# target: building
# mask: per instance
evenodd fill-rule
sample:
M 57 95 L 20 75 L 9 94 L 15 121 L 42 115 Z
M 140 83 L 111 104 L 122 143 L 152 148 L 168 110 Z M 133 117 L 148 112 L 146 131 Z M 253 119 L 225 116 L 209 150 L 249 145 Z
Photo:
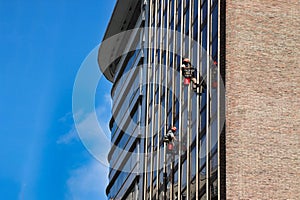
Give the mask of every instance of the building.
M 299 140 L 300 115 L 295 110 L 300 110 L 299 95 L 300 69 L 298 60 L 299 54 L 299 2 L 292 0 L 288 3 L 279 1 L 266 2 L 256 1 L 194 0 L 132 0 L 122 1 L 118 0 L 99 50 L 98 62 L 101 70 L 107 79 L 113 82 L 111 94 L 113 100 L 112 117 L 110 124 L 112 146 L 108 158 L 110 164 L 109 181 L 106 191 L 109 199 L 264 199 L 297 199 L 300 195 L 297 189 L 300 163 Z M 182 59 L 188 57 L 197 70 L 197 80 L 202 74 L 208 86 L 201 92 L 199 87 L 195 92 L 191 83 L 186 86 L 183 82 L 184 78 L 181 72 Z M 162 138 L 173 125 L 177 127 L 177 140 L 171 150 Z

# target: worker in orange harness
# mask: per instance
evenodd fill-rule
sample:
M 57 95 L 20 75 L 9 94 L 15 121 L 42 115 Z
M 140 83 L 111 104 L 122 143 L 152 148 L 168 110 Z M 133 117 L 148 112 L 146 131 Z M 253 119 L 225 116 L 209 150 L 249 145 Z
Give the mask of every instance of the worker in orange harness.
M 167 145 L 167 149 L 169 152 L 173 152 L 174 148 L 174 141 L 177 140 L 175 136 L 175 133 L 177 129 L 174 125 L 167 133 L 164 137 L 163 141 L 167 143 L 168 147 Z
M 214 89 L 218 87 L 218 65 L 217 61 L 215 61 L 213 62 L 212 71 L 212 88 L 214 88 Z
M 196 71 L 194 67 L 191 64 L 190 60 L 188 58 L 184 58 L 183 60 L 181 70 L 182 68 L 183 75 L 185 79 L 184 80 L 184 85 L 189 85 L 192 80 L 193 86 L 193 90 L 196 91 L 198 87 L 203 86 L 205 89 L 206 87 L 206 85 L 202 76 L 200 76 L 200 78 L 199 82 L 197 81 L 196 76 Z
M 174 125 L 167 133 L 164 137 L 164 142 L 168 142 L 169 143 L 174 141 L 177 140 L 174 133 L 175 133 L 177 129 Z

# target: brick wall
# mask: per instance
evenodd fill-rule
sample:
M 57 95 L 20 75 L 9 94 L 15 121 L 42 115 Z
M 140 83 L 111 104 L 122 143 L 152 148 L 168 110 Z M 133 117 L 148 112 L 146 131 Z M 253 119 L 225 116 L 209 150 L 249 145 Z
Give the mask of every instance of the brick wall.
M 300 67 L 299 63 L 300 55 L 299 51 L 300 41 L 300 5 L 299 0 L 232 0 L 226 2 L 226 193 L 227 199 L 300 199 Z

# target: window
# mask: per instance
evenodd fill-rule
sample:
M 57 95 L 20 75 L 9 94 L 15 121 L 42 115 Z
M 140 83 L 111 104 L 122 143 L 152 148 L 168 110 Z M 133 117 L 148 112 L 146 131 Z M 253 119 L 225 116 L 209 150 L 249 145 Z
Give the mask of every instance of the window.
M 189 18 L 190 13 L 188 7 L 184 16 L 185 20 L 184 18 L 185 24 L 184 22 L 185 28 L 185 34 L 188 35 L 189 31 L 189 27 L 190 23 Z
M 193 24 L 193 39 L 196 41 L 198 41 L 198 18 L 196 18 Z
M 194 22 L 198 17 L 198 0 L 194 0 Z

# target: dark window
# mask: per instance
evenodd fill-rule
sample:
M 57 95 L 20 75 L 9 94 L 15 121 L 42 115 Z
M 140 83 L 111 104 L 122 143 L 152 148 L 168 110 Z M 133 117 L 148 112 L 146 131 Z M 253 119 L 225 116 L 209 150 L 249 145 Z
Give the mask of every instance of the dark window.
M 206 23 L 202 30 L 202 46 L 206 51 L 207 49 L 207 26 Z
M 194 19 L 195 21 L 198 17 L 198 0 L 194 0 Z
M 188 36 L 190 22 L 189 19 L 189 13 L 190 15 L 189 9 L 187 9 L 185 15 L 185 34 L 187 34 Z
M 198 18 L 196 18 L 193 25 L 193 38 L 196 42 L 198 39 Z

